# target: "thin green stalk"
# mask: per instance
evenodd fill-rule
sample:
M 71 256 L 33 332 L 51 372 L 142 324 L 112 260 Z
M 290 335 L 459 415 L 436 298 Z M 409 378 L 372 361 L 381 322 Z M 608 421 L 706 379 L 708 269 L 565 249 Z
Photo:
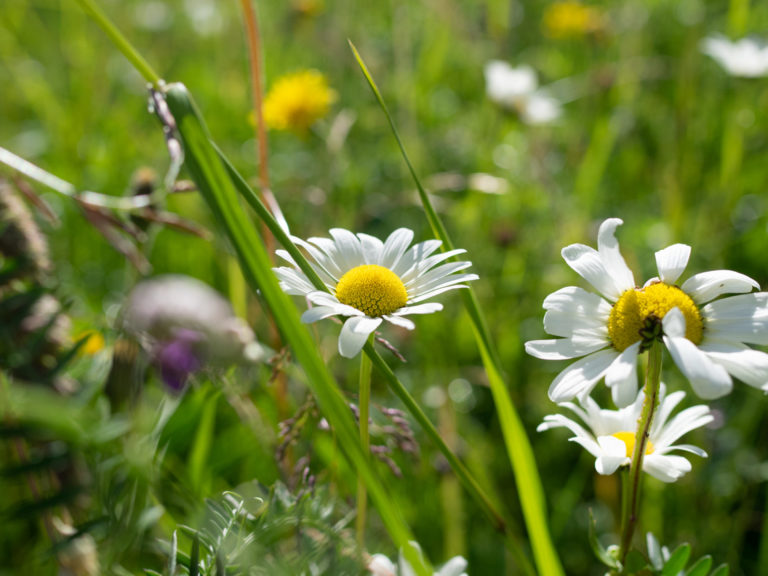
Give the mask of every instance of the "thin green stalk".
M 513 404 L 502 375 L 501 363 L 474 291 L 470 288 L 461 291 L 466 309 L 472 321 L 476 340 L 489 381 L 499 417 L 506 446 L 518 487 L 518 496 L 531 541 L 535 560 L 541 574 L 548 576 L 563 576 L 563 570 L 549 531 L 543 490 L 531 445 L 521 420 Z M 453 249 L 453 244 L 444 225 L 436 212 L 411 163 L 392 117 L 376 84 L 356 48 L 350 40 L 350 47 L 374 95 L 388 120 L 393 135 L 414 181 L 428 221 L 436 238 L 442 241 L 441 250 L 446 251 Z
M 729 34 L 734 38 L 740 38 L 745 34 L 749 18 L 750 7 L 749 0 L 730 0 L 729 4 L 728 21 L 728 26 Z
M 370 359 L 366 354 L 361 354 L 360 359 L 359 390 L 358 406 L 359 410 L 359 424 L 361 445 L 365 454 L 370 455 L 369 417 L 372 363 Z M 359 548 L 364 549 L 364 542 L 367 511 L 367 490 L 364 482 L 360 479 L 358 480 L 357 497 L 356 535 Z M 369 343 L 373 342 L 374 334 L 370 334 Z
M 154 87 L 158 87 L 161 80 L 159 76 L 139 53 L 113 24 L 93 0 L 77 0 L 83 10 L 94 19 L 97 23 L 110 38 L 115 45 L 131 63 L 134 67 L 144 78 L 147 82 L 152 84 Z
M 623 508 L 622 530 L 619 553 L 619 561 L 623 565 L 629 552 L 633 535 L 637 524 L 643 460 L 646 453 L 648 438 L 658 400 L 661 377 L 662 355 L 662 344 L 656 340 L 652 344 L 648 354 L 648 365 L 644 390 L 645 398 L 635 437 L 635 443 L 629 475 L 627 503 Z

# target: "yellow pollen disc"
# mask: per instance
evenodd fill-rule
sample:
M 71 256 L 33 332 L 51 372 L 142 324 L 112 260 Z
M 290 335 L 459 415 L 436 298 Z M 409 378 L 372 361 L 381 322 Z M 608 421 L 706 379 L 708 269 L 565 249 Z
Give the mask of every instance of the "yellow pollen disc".
M 633 456 L 636 438 L 635 433 L 631 432 L 622 432 L 624 431 L 613 434 L 612 436 L 617 438 L 626 444 L 626 456 L 630 458 Z M 649 439 L 646 443 L 646 448 L 645 455 L 651 455 L 654 451 L 654 447 L 652 442 Z
M 636 342 L 643 340 L 644 336 L 641 332 L 649 328 L 649 321 L 660 322 L 669 310 L 676 307 L 682 312 L 686 323 L 686 338 L 695 344 L 701 343 L 703 332 L 703 323 L 701 313 L 691 298 L 678 287 L 659 282 L 642 289 L 626 290 L 612 308 L 608 323 L 609 336 L 613 345 L 618 351 L 622 351 Z
M 394 312 L 406 305 L 408 296 L 406 288 L 400 278 L 389 269 L 378 265 L 361 265 L 346 272 L 339 281 L 336 287 L 336 296 L 339 302 L 353 307 L 363 312 L 370 317 L 379 317 Z

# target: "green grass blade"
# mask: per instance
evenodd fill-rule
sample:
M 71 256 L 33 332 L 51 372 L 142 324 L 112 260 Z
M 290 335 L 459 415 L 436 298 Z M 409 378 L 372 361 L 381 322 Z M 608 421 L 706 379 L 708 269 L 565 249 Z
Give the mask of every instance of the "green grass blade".
M 296 307 L 280 288 L 262 239 L 240 205 L 236 189 L 215 148 L 211 145 L 209 135 L 185 87 L 178 83 L 166 88 L 167 103 L 175 119 L 185 150 L 185 162 L 202 195 L 225 230 L 239 258 L 244 274 L 252 289 L 260 293 L 273 315 L 285 341 L 290 344 L 297 359 L 303 368 L 321 409 L 333 427 L 344 453 L 366 483 L 370 495 L 390 535 L 397 546 L 403 548 L 410 562 L 422 574 L 431 574 L 431 567 L 421 565 L 417 552 L 407 545 L 412 536 L 399 511 L 387 494 L 375 470 L 364 454 L 357 435 L 357 431 L 345 399 L 317 351 L 311 336 L 300 320 Z
M 505 385 L 502 375 L 501 365 L 484 317 L 472 288 L 462 291 L 464 303 L 472 321 L 476 338 L 487 374 L 499 417 L 508 453 L 518 487 L 518 495 L 534 553 L 534 557 L 540 573 L 549 576 L 558 576 L 564 573 L 548 529 L 545 501 L 541 482 L 530 441 Z M 442 241 L 442 251 L 453 250 L 453 244 L 444 225 L 436 212 L 411 163 L 392 117 L 375 82 L 354 45 L 349 42 L 355 58 L 386 117 L 405 161 L 416 185 L 427 218 L 436 238 Z

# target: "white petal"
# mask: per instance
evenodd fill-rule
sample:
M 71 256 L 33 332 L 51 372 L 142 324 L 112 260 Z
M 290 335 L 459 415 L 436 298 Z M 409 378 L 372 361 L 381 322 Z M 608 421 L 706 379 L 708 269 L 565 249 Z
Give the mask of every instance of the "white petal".
M 710 342 L 706 342 L 698 347 L 711 359 L 718 364 L 722 365 L 729 373 L 749 385 L 768 392 L 768 354 L 751 349 L 744 345 Z
M 631 405 L 636 400 L 638 387 L 637 376 L 637 370 L 638 354 L 641 342 L 637 342 L 620 353 L 609 367 L 605 377 L 605 383 L 611 390 L 614 403 L 621 408 Z
M 707 339 L 758 344 L 768 344 L 768 293 L 760 292 L 725 298 L 709 303 L 701 309 L 707 331 Z
M 584 334 L 589 333 L 608 342 L 607 322 L 610 315 L 611 305 L 598 295 L 586 291 L 577 287 L 566 287 L 546 297 L 542 306 L 547 310 L 544 319 L 544 327 L 547 333 L 557 336 L 572 337 L 576 332 Z
M 466 252 L 466 250 L 460 249 L 457 249 L 441 253 L 422 259 L 416 261 L 400 275 L 402 281 L 407 284 L 437 265 L 453 257 Z M 404 262 L 408 256 L 409 252 L 400 259 L 397 269 L 401 269 Z
M 675 481 L 691 470 L 691 465 L 689 461 L 680 456 L 648 454 L 643 458 L 643 471 L 664 482 L 669 483 Z
M 613 436 L 599 436 L 597 440 L 602 450 L 602 455 L 595 461 L 595 468 L 598 473 L 602 475 L 609 475 L 615 472 L 621 466 L 631 461 L 626 455 L 626 444 L 621 440 Z
M 562 114 L 561 102 L 544 91 L 536 91 L 525 100 L 521 110 L 521 119 L 524 123 L 533 125 L 550 123 L 558 119 Z
M 604 221 L 599 228 L 598 237 L 598 251 L 603 262 L 605 269 L 615 286 L 615 293 L 619 295 L 625 291 L 635 287 L 635 283 L 633 274 L 626 264 L 620 252 L 619 244 L 615 236 L 615 229 L 624 222 L 620 219 L 616 218 L 611 218 Z
M 329 231 L 336 245 L 338 252 L 337 257 L 337 261 L 342 270 L 347 271 L 364 263 L 365 261 L 361 244 L 359 239 L 351 232 L 345 229 L 335 228 Z
M 273 270 L 280 281 L 280 285 L 284 292 L 291 295 L 304 295 L 317 290 L 309 281 L 304 274 L 299 271 L 287 267 L 273 268 Z
M 695 303 L 701 305 L 725 294 L 749 293 L 754 289 L 759 289 L 759 283 L 747 276 L 730 270 L 717 270 L 697 274 L 691 277 L 682 284 L 681 289 L 693 299 Z
M 366 264 L 373 264 L 380 265 L 383 251 L 383 242 L 377 238 L 363 233 L 358 233 L 357 236 L 360 242 L 364 258 Z
M 381 554 L 374 554 L 372 557 L 366 569 L 374 576 L 397 576 L 396 567 L 387 557 Z
M 364 317 L 351 317 L 343 325 L 339 338 L 339 353 L 344 357 L 351 358 L 357 355 L 365 344 L 368 337 L 382 322 L 382 318 L 371 318 L 363 316 Z
M 409 300 L 409 303 L 418 303 L 433 297 L 437 295 L 448 291 L 457 289 L 468 288 L 468 286 L 464 284 L 454 284 L 452 280 L 451 283 L 443 285 L 440 287 L 425 293 L 420 294 L 416 297 Z M 475 280 L 479 278 L 476 274 L 469 274 L 467 275 L 463 275 L 459 278 L 457 278 L 456 282 Z
M 337 282 L 343 274 L 341 269 L 334 259 L 337 252 L 335 244 L 332 240 L 325 238 L 310 238 L 308 242 L 296 237 L 291 237 L 292 241 L 297 245 L 305 249 L 315 261 L 318 267 L 323 273 L 327 277 Z M 326 278 L 322 279 L 326 282 Z
M 468 564 L 466 560 L 462 556 L 458 556 L 451 559 L 444 565 L 441 568 L 437 574 L 437 576 L 462 576 Z
M 427 314 L 442 310 L 444 306 L 440 303 L 423 303 L 425 304 L 412 305 L 408 305 L 396 311 L 391 315 L 398 316 L 404 316 L 414 314 Z
M 339 302 L 336 297 L 328 293 L 319 291 L 315 291 L 306 296 L 308 300 L 317 306 L 331 307 L 335 309 L 337 314 L 348 316 L 364 316 L 363 312 L 351 306 L 346 305 Z
M 711 413 L 708 406 L 704 405 L 698 405 L 686 409 L 677 414 L 662 430 L 651 437 L 652 442 L 659 452 L 663 452 L 669 449 L 674 449 L 673 443 L 681 437 L 694 429 L 702 427 L 713 421 L 714 417 Z
M 675 244 L 655 253 L 657 267 L 662 282 L 673 286 L 686 267 L 691 253 L 691 247 L 684 244 Z
M 309 309 L 304 312 L 301 317 L 302 322 L 307 323 L 311 323 L 333 316 L 340 314 L 335 307 L 321 306 L 316 306 Z
M 431 239 L 414 245 L 401 257 L 399 261 L 391 270 L 402 278 L 409 277 L 410 271 L 420 263 L 426 261 L 430 255 L 443 244 L 440 240 Z
M 471 262 L 465 261 L 446 263 L 427 272 L 426 272 L 409 282 L 405 283 L 407 289 L 409 293 L 417 293 L 426 291 L 438 285 L 445 277 L 467 268 L 471 266 Z
M 391 233 L 385 242 L 382 254 L 381 265 L 390 269 L 394 269 L 410 244 L 413 240 L 414 234 L 412 230 L 405 228 L 399 228 Z
M 413 330 L 415 328 L 415 324 L 409 319 L 398 316 L 388 315 L 384 315 L 383 318 L 387 321 L 395 325 L 409 330 Z
M 608 343 L 599 339 L 588 339 L 578 340 L 567 338 L 560 339 L 536 340 L 525 343 L 525 349 L 527 353 L 540 359 L 549 360 L 565 360 L 583 356 L 591 353 L 606 347 Z
M 555 428 L 562 427 L 566 428 L 573 432 L 576 436 L 569 439 L 580 444 L 594 456 L 599 457 L 601 450 L 593 435 L 576 422 L 561 414 L 546 415 L 543 422 L 537 427 L 537 431 L 540 432 Z
M 673 308 L 663 318 L 664 342 L 675 362 L 678 367 L 690 381 L 693 388 L 700 397 L 707 399 L 717 398 L 729 393 L 732 388 L 732 381 L 726 370 L 720 365 L 714 363 L 690 341 L 684 337 L 685 331 L 685 321 L 682 314 L 678 308 Z
M 557 403 L 568 401 L 578 396 L 586 395 L 591 391 L 595 384 L 604 374 L 614 359 L 619 355 L 613 348 L 596 352 L 572 364 L 560 373 L 551 384 L 548 394 L 550 399 Z

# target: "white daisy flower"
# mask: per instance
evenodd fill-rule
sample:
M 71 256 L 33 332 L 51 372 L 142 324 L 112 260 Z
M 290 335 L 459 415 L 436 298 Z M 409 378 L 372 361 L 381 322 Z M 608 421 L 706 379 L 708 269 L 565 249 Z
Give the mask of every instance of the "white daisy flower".
M 746 38 L 733 42 L 722 36 L 713 36 L 703 40 L 701 44 L 702 52 L 712 57 L 728 74 L 738 77 L 756 78 L 768 75 L 768 46 L 764 43 L 751 38 Z
M 468 287 L 464 283 L 479 278 L 476 274 L 458 273 L 472 265 L 470 261 L 445 262 L 449 259 L 466 251 L 459 249 L 432 255 L 441 245 L 440 240 L 428 240 L 409 247 L 414 237 L 413 231 L 405 228 L 397 229 L 383 242 L 376 238 L 362 233 L 356 235 L 346 229 L 330 229 L 331 238 L 311 238 L 307 241 L 292 236 L 294 242 L 305 249 L 314 261 L 313 267 L 330 292 L 317 290 L 286 251 L 280 250 L 276 253 L 294 266 L 274 268 L 282 288 L 288 294 L 305 296 L 314 306 L 303 314 L 302 319 L 306 324 L 337 315 L 349 317 L 344 323 L 339 340 L 339 351 L 342 356 L 350 358 L 358 354 L 368 338 L 384 320 L 410 330 L 414 328 L 413 322 L 404 316 L 433 313 L 442 309 L 442 304 L 424 302 L 434 296 L 450 290 Z
M 522 121 L 528 124 L 541 124 L 551 122 L 560 117 L 562 113 L 560 102 L 548 94 L 545 90 L 539 89 L 536 72 L 530 67 L 526 65 L 515 68 L 505 62 L 497 60 L 492 60 L 486 64 L 484 71 L 487 95 L 494 102 L 505 108 L 516 111 L 520 116 Z
M 381 554 L 376 554 L 372 556 L 367 568 L 374 576 L 416 576 L 416 572 L 405 558 L 401 549 L 399 557 L 398 567 L 386 556 Z M 433 576 L 467 576 L 465 570 L 467 566 L 467 562 L 462 556 L 456 556 L 443 565 Z M 410 543 L 421 553 L 419 546 L 414 542 Z
M 552 360 L 581 358 L 561 372 L 550 385 L 549 398 L 558 403 L 588 394 L 603 376 L 617 406 L 626 406 L 634 400 L 637 389 L 637 355 L 647 349 L 654 340 L 661 340 L 698 395 L 709 400 L 730 393 L 733 376 L 768 393 L 768 354 L 751 349 L 746 344 L 768 345 L 768 293 L 751 291 L 759 288 L 758 282 L 746 276 L 726 269 L 694 274 L 678 287 L 676 283 L 687 265 L 691 247 L 677 243 L 655 254 L 660 278 L 652 279 L 637 289 L 633 275 L 622 257 L 614 233 L 623 220 L 612 218 L 603 222 L 598 232 L 598 250 L 577 243 L 561 250 L 566 263 L 597 289 L 601 296 L 570 285 L 551 294 L 543 302 L 545 330 L 560 339 L 528 341 L 525 351 L 538 358 Z M 720 298 L 728 293 L 741 295 Z
M 569 440 L 579 444 L 596 457 L 595 468 L 599 474 L 608 475 L 616 471 L 619 467 L 630 464 L 635 444 L 637 423 L 643 409 L 644 395 L 642 389 L 632 404 L 619 410 L 601 409 L 589 395 L 580 401 L 581 406 L 569 402 L 560 404 L 575 413 L 586 427 L 576 421 L 561 414 L 547 415 L 537 429 L 539 432 L 553 428 L 566 427 L 576 435 Z M 686 451 L 705 458 L 707 453 L 697 447 L 686 444 L 673 444 L 684 434 L 712 422 L 714 418 L 707 405 L 699 405 L 685 409 L 669 420 L 671 413 L 686 394 L 680 390 L 667 396 L 665 387 L 662 382 L 659 393 L 659 404 L 651 426 L 645 455 L 643 459 L 643 471 L 664 482 L 673 482 L 692 469 L 690 462 L 682 456 L 668 454 L 673 451 Z

